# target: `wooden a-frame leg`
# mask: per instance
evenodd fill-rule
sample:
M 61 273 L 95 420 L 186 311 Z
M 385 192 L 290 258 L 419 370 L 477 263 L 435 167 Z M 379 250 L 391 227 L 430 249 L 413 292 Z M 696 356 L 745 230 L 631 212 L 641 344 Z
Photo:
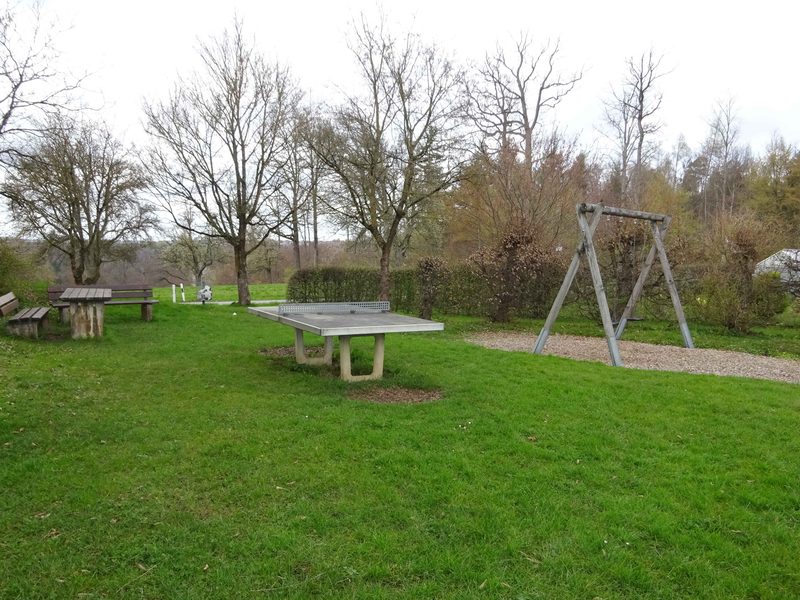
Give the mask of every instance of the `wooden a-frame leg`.
M 318 365 L 332 365 L 333 347 L 333 336 L 326 336 L 324 339 L 324 349 L 322 357 L 309 357 L 306 353 L 304 343 L 304 331 L 295 327 L 295 353 L 297 364 Z
M 693 342 L 677 290 L 676 286 L 661 237 L 660 230 L 657 224 L 654 221 L 651 225 L 653 233 L 655 245 L 658 253 L 666 281 L 676 314 L 685 346 L 688 348 L 694 348 Z
M 578 219 L 580 227 L 584 234 L 585 246 L 586 254 L 590 269 L 600 312 L 611 358 L 611 362 L 613 366 L 622 366 L 622 364 L 612 322 L 595 250 L 593 244 L 592 234 L 583 212 L 578 209 Z
M 59 307 L 58 309 L 60 322 L 63 324 L 70 323 L 70 310 L 68 306 L 66 307 Z
M 654 263 L 657 251 L 655 242 L 651 248 L 639 277 L 636 283 L 632 294 L 620 319 L 615 332 L 615 336 L 618 341 L 621 337 L 625 329 L 628 320 L 632 314 L 636 304 L 641 296 L 645 282 Z M 668 229 L 671 217 L 667 216 L 661 228 L 662 239 Z
M 561 308 L 579 267 L 581 257 L 585 251 L 585 236 L 577 248 L 564 280 L 549 313 L 546 321 L 538 337 L 533 350 L 534 354 L 541 354 L 552 328 Z M 602 210 L 598 209 L 594 213 L 589 225 L 590 234 L 593 234 L 599 222 L 602 215 Z
M 351 382 L 378 379 L 382 378 L 385 350 L 385 334 L 376 334 L 374 337 L 374 347 L 373 370 L 371 374 L 358 376 L 352 375 L 351 368 L 351 347 L 350 343 L 352 336 L 339 336 L 341 376 L 342 380 Z

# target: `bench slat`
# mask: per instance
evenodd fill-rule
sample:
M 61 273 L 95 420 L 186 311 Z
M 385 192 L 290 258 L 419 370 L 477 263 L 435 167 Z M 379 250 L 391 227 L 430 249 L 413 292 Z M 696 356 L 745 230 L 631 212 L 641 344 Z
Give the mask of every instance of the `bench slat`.
M 20 311 L 15 315 L 9 319 L 9 322 L 28 320 L 28 315 L 33 313 L 35 309 L 27 308 Z
M 15 297 L 11 302 L 0 307 L 0 316 L 5 317 L 6 315 L 19 307 L 19 302 Z M 12 295 L 14 294 L 9 294 Z
M 47 289 L 48 293 L 62 293 L 69 287 L 77 288 L 98 289 L 110 289 L 113 291 L 134 291 L 141 290 L 143 291 L 152 290 L 152 286 L 148 285 L 134 284 L 121 284 L 117 285 L 113 284 L 94 284 L 92 285 L 70 285 L 48 286 Z
M 35 312 L 31 318 L 33 320 L 40 320 L 48 315 L 50 309 L 47 307 L 34 308 Z
M 112 298 L 140 298 L 152 297 L 153 295 L 152 291 L 112 291 Z
M 0 296 L 0 306 L 1 306 L 12 301 L 16 299 L 16 298 L 13 292 L 10 292 L 2 296 Z
M 111 301 L 106 301 L 105 304 L 108 305 L 128 305 L 151 304 L 157 304 L 160 302 L 157 300 L 125 300 L 117 301 L 113 300 Z
M 49 308 L 45 307 L 34 307 L 30 308 L 25 308 L 9 319 L 9 322 L 26 321 L 41 321 L 49 312 Z

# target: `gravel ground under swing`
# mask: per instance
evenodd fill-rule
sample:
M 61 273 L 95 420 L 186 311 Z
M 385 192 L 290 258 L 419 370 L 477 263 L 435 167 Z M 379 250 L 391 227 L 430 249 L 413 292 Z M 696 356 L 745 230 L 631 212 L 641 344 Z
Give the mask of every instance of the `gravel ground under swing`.
M 621 340 L 618 345 L 624 367 L 649 370 L 671 371 L 765 379 L 800 384 L 800 361 L 796 360 L 753 355 L 748 353 L 710 349 L 689 349 L 682 347 L 660 345 Z M 598 361 L 611 364 L 606 338 L 585 337 L 572 335 L 552 334 L 548 339 L 543 353 L 583 361 Z M 489 348 L 510 351 L 532 351 L 538 335 L 507 332 L 483 332 L 469 337 L 465 341 Z

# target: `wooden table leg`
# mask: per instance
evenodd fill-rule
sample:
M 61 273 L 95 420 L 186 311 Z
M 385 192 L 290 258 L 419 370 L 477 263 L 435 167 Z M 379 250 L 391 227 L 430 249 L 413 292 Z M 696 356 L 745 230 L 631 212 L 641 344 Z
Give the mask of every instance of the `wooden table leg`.
M 72 337 L 74 339 L 97 337 L 103 336 L 104 310 L 105 305 L 103 301 L 80 301 L 78 302 L 70 302 L 70 318 Z

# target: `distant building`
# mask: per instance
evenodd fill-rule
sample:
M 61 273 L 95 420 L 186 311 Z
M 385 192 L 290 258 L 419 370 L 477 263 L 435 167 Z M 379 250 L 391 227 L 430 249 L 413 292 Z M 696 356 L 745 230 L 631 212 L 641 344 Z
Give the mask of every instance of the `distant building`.
M 755 274 L 768 273 L 772 272 L 781 274 L 781 280 L 787 283 L 800 283 L 800 249 L 783 249 L 762 261 L 757 264 L 755 270 Z

